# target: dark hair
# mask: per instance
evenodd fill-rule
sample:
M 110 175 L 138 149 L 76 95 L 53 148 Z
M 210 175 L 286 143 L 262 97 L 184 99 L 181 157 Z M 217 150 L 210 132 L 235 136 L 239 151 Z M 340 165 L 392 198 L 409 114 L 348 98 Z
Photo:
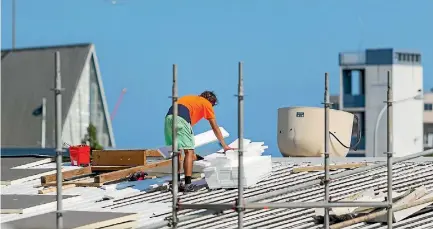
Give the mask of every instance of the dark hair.
M 212 91 L 205 91 L 201 93 L 200 96 L 206 99 L 214 106 L 218 104 L 218 100 L 214 92 Z

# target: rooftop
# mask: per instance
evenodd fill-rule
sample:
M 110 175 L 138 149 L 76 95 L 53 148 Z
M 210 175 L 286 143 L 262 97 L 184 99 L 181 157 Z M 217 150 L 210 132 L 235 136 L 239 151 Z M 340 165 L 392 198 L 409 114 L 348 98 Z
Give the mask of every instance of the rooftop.
M 422 57 L 421 53 L 413 50 L 408 50 L 388 48 L 382 48 L 378 49 L 367 49 L 362 51 L 348 52 L 339 52 L 339 66 L 347 66 L 370 65 L 391 65 L 395 64 L 402 65 L 421 65 L 422 61 Z
M 64 202 L 64 210 L 124 212 L 139 213 L 138 227 L 144 228 L 158 222 L 162 222 L 165 218 L 171 214 L 171 192 L 159 189 L 167 184 L 166 180 L 171 175 L 167 173 L 167 178 L 163 177 L 155 179 L 135 182 L 135 186 L 129 187 L 127 182 L 100 187 L 75 187 L 63 190 L 63 195 L 79 195 L 79 198 L 72 202 Z M 307 172 L 293 173 L 293 168 L 304 166 L 321 164 L 323 159 L 319 158 L 273 158 L 273 172 L 270 178 L 257 184 L 254 188 L 246 189 L 244 196 L 247 200 L 251 197 L 318 179 L 324 172 Z M 247 210 L 244 219 L 244 228 L 303 228 L 307 229 L 322 228 L 321 224 L 316 224 L 313 218 L 315 209 L 273 209 L 271 210 Z M 424 185 L 429 191 L 433 191 L 433 158 L 419 158 L 407 162 L 395 164 L 393 168 L 393 191 L 405 191 L 409 187 L 417 187 Z M 386 166 L 336 180 L 330 186 L 332 200 L 338 200 L 371 187 L 377 192 L 386 192 Z M 230 210 L 218 215 L 204 215 L 188 221 L 180 222 L 179 228 L 237 228 L 237 213 Z M 197 192 L 179 195 L 182 203 L 233 203 L 237 195 L 237 190 L 209 190 L 203 188 Z M 323 200 L 323 187 L 319 186 L 314 187 L 285 194 L 271 199 L 267 199 L 266 202 L 307 202 Z M 394 224 L 394 228 L 433 228 L 433 213 L 432 208 L 426 208 L 425 210 L 411 217 Z M 36 177 L 28 181 L 1 187 L 1 194 L 38 194 L 40 179 Z M 38 207 L 23 214 L 1 214 L 2 223 L 48 212 L 55 210 L 55 205 Z M 381 158 L 332 158 L 330 164 L 337 164 L 353 162 L 383 163 L 385 159 Z M 21 165 L 20 168 L 35 169 L 55 169 L 55 163 L 47 162 L 39 165 L 32 160 L 32 166 Z M 360 223 L 346 228 L 368 229 L 387 228 L 378 223 L 372 224 Z M 180 210 L 179 216 L 198 213 L 203 210 Z M 64 164 L 65 169 L 74 169 L 74 166 Z M 339 173 L 346 170 L 342 169 L 330 172 L 332 174 Z M 56 195 L 54 193 L 42 195 Z

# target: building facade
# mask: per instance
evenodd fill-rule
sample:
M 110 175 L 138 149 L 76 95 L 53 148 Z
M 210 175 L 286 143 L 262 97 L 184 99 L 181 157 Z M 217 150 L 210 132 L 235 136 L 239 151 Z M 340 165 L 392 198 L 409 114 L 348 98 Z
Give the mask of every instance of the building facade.
M 96 127 L 98 141 L 104 148 L 115 147 L 115 142 L 103 85 L 94 44 L 75 44 L 59 46 L 22 48 L 10 50 L 2 50 L 1 68 L 2 78 L 1 90 L 2 102 L 1 107 L 2 111 L 1 144 L 3 148 L 55 148 L 54 115 L 54 92 L 53 92 L 55 72 L 55 60 L 54 55 L 57 50 L 60 54 L 60 71 L 62 79 L 62 123 L 62 141 L 69 145 L 76 145 L 81 144 L 84 137 L 87 133 L 87 129 L 91 123 Z M 44 119 L 40 112 L 36 112 L 41 106 L 44 97 L 46 102 L 45 126 L 42 121 Z
M 349 53 L 339 53 L 340 77 L 340 96 L 332 98 L 336 103 L 333 108 L 339 109 L 353 113 L 359 117 L 361 132 L 361 141 L 356 152 L 350 152 L 353 156 L 382 157 L 387 150 L 386 140 L 387 122 L 385 101 L 387 97 L 387 73 L 390 72 L 393 90 L 393 139 L 392 144 L 394 155 L 398 157 L 423 150 L 424 143 L 423 138 L 423 110 L 424 104 L 422 99 L 423 91 L 423 69 L 421 63 L 421 54 L 414 52 L 403 51 L 392 49 L 368 49 L 363 52 Z
M 424 96 L 424 148 L 425 150 L 429 149 L 433 149 L 433 88 L 432 88 L 430 93 L 425 93 Z

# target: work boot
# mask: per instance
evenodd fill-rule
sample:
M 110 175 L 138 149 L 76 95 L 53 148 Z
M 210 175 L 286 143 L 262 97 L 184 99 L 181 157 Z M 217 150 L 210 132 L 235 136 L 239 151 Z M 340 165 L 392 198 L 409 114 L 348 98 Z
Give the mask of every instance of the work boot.
M 191 184 L 187 184 L 180 186 L 181 191 L 185 193 L 186 192 L 193 192 L 198 190 L 198 188 L 195 184 L 189 183 Z
M 181 182 L 179 182 L 178 185 L 178 192 L 182 192 L 182 191 L 184 188 L 184 184 Z M 171 182 L 169 182 L 169 188 L 170 192 L 174 192 L 171 190 L 173 190 L 173 186 Z

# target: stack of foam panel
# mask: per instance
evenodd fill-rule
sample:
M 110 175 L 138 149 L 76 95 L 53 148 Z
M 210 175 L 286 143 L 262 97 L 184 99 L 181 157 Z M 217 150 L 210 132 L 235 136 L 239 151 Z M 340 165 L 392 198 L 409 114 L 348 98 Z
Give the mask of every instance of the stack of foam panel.
M 206 166 L 203 171 L 204 172 L 206 181 L 210 189 L 227 188 L 238 188 L 238 150 L 228 151 L 224 154 L 222 150 L 221 150 L 216 153 L 206 156 L 202 162 L 203 166 Z M 270 176 L 272 171 L 272 167 L 271 156 L 262 156 L 265 149 L 267 149 L 263 142 L 252 142 L 248 139 L 244 139 L 244 148 L 243 169 L 244 167 L 243 182 L 245 188 L 251 187 Z M 233 148 L 238 148 L 238 139 L 229 145 Z

